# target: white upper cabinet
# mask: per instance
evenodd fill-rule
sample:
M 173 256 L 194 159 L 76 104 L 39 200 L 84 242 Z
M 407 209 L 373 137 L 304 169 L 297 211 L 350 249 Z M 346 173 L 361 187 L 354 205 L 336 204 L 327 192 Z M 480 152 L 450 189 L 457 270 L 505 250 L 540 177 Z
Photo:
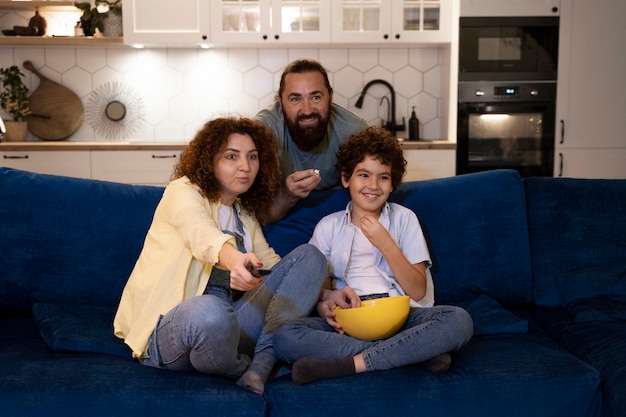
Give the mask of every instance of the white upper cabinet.
M 211 42 L 216 45 L 251 44 L 257 45 L 275 43 L 325 43 L 330 42 L 330 10 L 331 0 L 220 0 L 211 2 L 212 22 L 211 27 Z
M 167 47 L 228 46 L 294 45 L 309 44 L 321 45 L 340 44 L 449 44 L 452 40 L 453 28 L 459 23 L 453 20 L 458 11 L 453 12 L 453 5 L 458 8 L 458 0 L 178 0 L 175 4 L 170 0 L 125 0 L 123 4 L 124 22 L 124 43 L 132 45 L 162 46 Z
M 554 16 L 559 14 L 560 0 L 461 0 L 460 16 L 467 16 L 487 17 L 494 16 L 498 17 L 503 16 Z
M 452 39 L 452 27 L 453 23 L 452 0 L 334 0 L 333 4 L 332 17 L 332 42 L 343 43 L 450 43 Z
M 124 43 L 132 45 L 154 45 L 174 47 L 179 46 L 196 46 L 208 43 L 210 35 L 209 30 L 210 19 L 209 12 L 209 0 L 178 0 L 174 3 L 170 0 L 125 0 L 123 4 Z

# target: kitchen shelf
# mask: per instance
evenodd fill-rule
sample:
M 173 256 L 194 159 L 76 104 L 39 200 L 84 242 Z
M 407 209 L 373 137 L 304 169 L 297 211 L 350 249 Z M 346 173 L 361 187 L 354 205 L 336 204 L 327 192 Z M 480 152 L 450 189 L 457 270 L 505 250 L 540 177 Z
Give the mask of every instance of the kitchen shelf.
M 35 9 L 39 7 L 60 7 L 58 6 L 66 7 L 75 8 L 74 1 L 61 0 L 39 1 L 0 0 L 0 10 L 31 10 Z
M 123 37 L 71 37 L 25 36 L 0 36 L 0 46 L 42 46 L 46 47 L 59 46 L 83 46 L 87 47 L 94 46 L 126 46 L 123 42 Z

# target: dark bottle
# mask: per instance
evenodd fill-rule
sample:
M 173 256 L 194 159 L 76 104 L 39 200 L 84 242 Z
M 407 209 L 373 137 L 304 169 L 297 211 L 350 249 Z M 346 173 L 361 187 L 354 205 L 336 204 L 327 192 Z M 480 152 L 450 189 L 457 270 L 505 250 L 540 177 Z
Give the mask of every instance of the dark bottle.
M 413 106 L 411 115 L 409 119 L 409 140 L 411 141 L 415 141 L 419 140 L 419 121 L 416 115 L 415 110 L 415 106 Z

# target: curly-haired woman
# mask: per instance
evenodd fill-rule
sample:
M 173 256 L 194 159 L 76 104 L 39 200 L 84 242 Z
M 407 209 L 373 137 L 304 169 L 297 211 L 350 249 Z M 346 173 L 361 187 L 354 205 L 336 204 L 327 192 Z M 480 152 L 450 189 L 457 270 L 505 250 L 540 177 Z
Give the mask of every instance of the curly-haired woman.
M 282 323 L 309 314 L 316 302 L 326 274 L 326 260 L 313 245 L 302 245 L 281 259 L 269 245 L 262 232 L 261 223 L 265 221 L 280 175 L 276 146 L 270 131 L 261 123 L 245 118 L 219 118 L 206 123 L 182 153 L 171 181 L 157 207 L 140 256 L 125 287 L 114 322 L 115 332 L 132 350 L 133 356 L 145 365 L 172 370 L 196 370 L 203 373 L 225 376 L 237 380 L 237 384 L 259 394 L 263 394 L 265 384 L 276 362 L 272 340 L 273 331 Z M 272 270 L 268 275 L 262 275 L 260 268 Z

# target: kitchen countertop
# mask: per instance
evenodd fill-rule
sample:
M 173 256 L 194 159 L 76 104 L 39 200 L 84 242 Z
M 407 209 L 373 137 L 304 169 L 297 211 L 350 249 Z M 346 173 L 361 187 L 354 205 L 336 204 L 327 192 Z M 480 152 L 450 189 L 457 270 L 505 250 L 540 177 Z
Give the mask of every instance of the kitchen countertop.
M 187 144 L 182 142 L 162 143 L 138 142 L 97 142 L 67 141 L 29 141 L 27 142 L 4 142 L 0 143 L 0 151 L 69 151 L 73 150 L 77 151 L 106 150 L 183 150 Z M 439 140 L 432 141 L 422 140 L 420 141 L 402 141 L 401 143 L 403 148 L 408 150 L 417 149 L 456 149 L 456 143 L 451 141 Z

